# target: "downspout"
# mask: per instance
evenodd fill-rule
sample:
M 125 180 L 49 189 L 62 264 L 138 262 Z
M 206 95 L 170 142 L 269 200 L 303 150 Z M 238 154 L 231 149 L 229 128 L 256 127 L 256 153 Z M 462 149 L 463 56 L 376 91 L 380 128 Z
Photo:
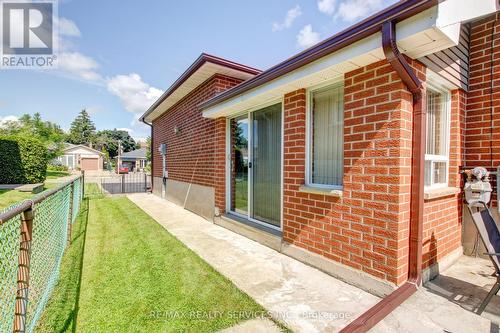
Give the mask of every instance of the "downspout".
M 409 233 L 408 278 L 404 284 L 387 296 L 340 331 L 344 333 L 351 332 L 366 332 L 384 318 L 414 293 L 416 292 L 421 283 L 422 261 L 422 242 L 424 199 L 424 166 L 426 130 L 426 117 L 425 90 L 422 84 L 398 49 L 396 42 L 395 29 L 395 22 L 389 21 L 382 24 L 382 45 L 386 58 L 413 96 L 412 160 L 411 185 Z
M 151 136 L 150 143 L 150 154 L 151 158 L 150 162 L 151 170 L 151 193 L 153 190 L 154 183 L 153 172 L 154 172 L 153 163 L 154 158 L 153 157 L 154 148 L 153 139 L 153 127 L 152 123 L 148 123 L 144 118 L 141 118 L 142 122 L 150 127 L 150 138 Z

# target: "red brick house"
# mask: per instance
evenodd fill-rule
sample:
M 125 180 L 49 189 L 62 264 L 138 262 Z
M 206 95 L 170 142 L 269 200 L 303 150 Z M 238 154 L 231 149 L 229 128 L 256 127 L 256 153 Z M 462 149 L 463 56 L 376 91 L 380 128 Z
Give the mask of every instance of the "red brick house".
M 458 1 L 407 0 L 396 4 L 265 71 L 261 71 L 203 53 L 143 116 L 142 120 L 152 126 L 153 191 L 207 218 L 371 292 L 400 299 L 463 253 L 463 211 L 460 168 L 483 166 L 495 168 L 500 164 L 500 136 L 494 130 L 500 126 L 500 41 L 499 4 L 496 0 Z M 158 148 L 166 143 L 165 165 Z

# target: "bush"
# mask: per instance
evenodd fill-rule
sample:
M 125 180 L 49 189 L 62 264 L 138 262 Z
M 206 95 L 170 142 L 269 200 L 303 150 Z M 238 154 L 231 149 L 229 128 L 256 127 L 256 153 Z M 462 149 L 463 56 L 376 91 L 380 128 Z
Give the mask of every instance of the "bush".
M 64 165 L 58 164 L 54 164 L 52 163 L 48 165 L 47 170 L 54 171 L 68 171 L 68 167 Z
M 48 160 L 48 152 L 46 146 L 40 141 L 34 138 L 11 136 L 0 137 L 0 184 L 22 184 L 43 182 L 46 177 L 46 172 Z

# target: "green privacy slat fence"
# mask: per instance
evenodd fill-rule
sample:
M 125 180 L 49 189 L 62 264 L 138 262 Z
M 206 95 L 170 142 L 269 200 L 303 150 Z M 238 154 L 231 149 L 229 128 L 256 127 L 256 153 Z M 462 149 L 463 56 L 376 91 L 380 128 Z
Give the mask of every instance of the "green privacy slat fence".
M 7 208 L 0 212 L 0 332 L 33 332 L 58 279 L 60 264 L 70 236 L 71 226 L 78 214 L 82 198 L 83 177 L 79 177 L 54 189 L 43 192 L 30 199 Z M 30 250 L 22 253 L 21 245 L 27 245 Z M 23 267 L 28 267 L 29 274 L 25 274 Z M 20 285 L 18 280 L 25 281 L 26 285 Z M 16 304 L 16 295 L 25 297 L 18 297 Z M 27 290 L 21 287 L 27 285 Z M 28 236 L 28 242 L 24 237 Z

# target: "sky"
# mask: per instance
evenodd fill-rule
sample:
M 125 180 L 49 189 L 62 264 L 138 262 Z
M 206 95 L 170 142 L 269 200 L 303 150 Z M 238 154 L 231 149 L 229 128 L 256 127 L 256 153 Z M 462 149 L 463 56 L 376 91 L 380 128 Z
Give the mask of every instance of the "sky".
M 284 60 L 368 16 L 396 2 L 396 0 L 336 0 L 280 1 L 258 0 L 246 1 L 224 0 L 175 1 L 167 0 L 58 0 L 59 66 L 58 70 L 44 70 L 16 69 L 0 70 L 0 124 L 7 119 L 14 119 L 25 113 L 41 113 L 43 119 L 58 123 L 64 130 L 68 130 L 72 121 L 83 108 L 87 109 L 98 130 L 107 129 L 126 129 L 135 139 L 145 139 L 149 134 L 149 128 L 137 120 L 148 108 L 189 66 L 203 52 L 264 70 Z

